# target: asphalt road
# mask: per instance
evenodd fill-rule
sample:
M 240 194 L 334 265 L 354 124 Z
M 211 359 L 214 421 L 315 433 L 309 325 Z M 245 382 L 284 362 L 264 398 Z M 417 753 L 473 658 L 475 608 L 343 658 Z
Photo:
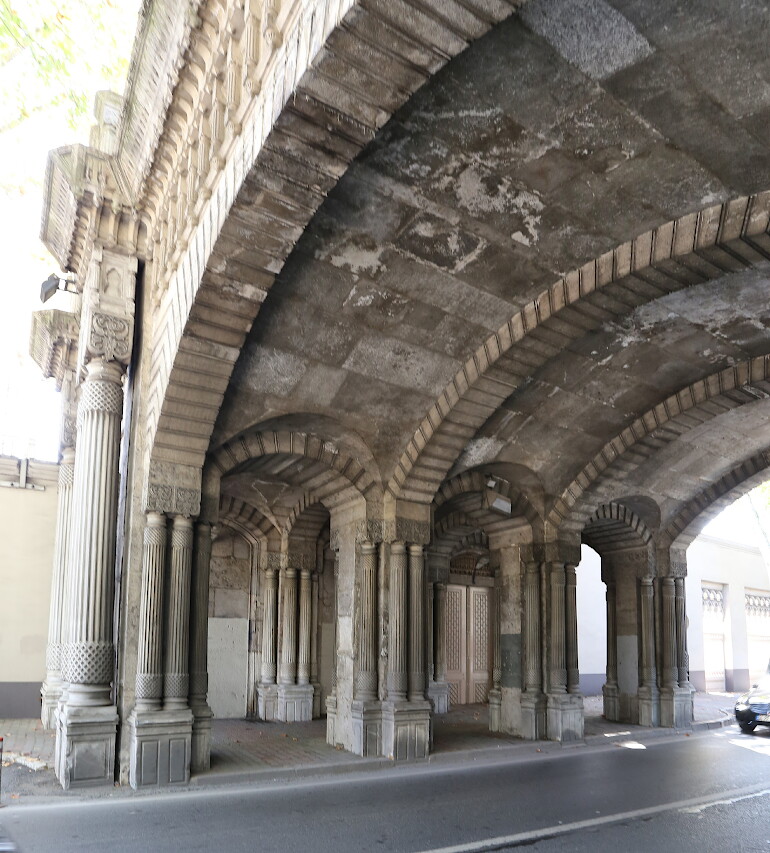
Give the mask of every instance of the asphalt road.
M 600 748 L 579 746 L 514 761 L 487 752 L 474 761 L 449 761 L 293 783 L 230 786 L 152 796 L 11 806 L 0 811 L 0 820 L 23 853 L 62 851 L 233 851 L 437 851 L 459 853 L 526 846 L 538 850 L 707 851 L 770 850 L 770 729 L 748 737 L 731 728 L 686 736 L 681 734 L 634 744 L 617 739 Z

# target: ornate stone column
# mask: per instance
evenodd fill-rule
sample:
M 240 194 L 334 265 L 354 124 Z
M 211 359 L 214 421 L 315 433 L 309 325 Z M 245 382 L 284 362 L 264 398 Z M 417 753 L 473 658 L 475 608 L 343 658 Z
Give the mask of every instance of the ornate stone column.
M 521 698 L 522 718 L 522 737 L 532 740 L 544 737 L 546 732 L 546 699 L 543 690 L 543 646 L 541 612 L 545 592 L 540 577 L 545 575 L 545 567 L 536 561 L 530 561 L 526 563 L 524 581 L 524 613 L 523 617 L 524 649 L 524 691 Z
M 550 565 L 549 592 L 550 599 L 549 614 L 549 690 L 547 702 L 547 731 L 549 739 L 563 741 L 583 740 L 583 712 L 582 697 L 578 692 L 568 693 L 568 636 L 572 628 L 568 626 L 567 617 L 572 621 L 575 606 L 567 600 L 567 563 L 555 562 Z
M 313 690 L 312 718 L 317 720 L 321 715 L 321 698 L 319 678 L 319 613 L 320 573 L 323 569 L 322 548 L 317 570 L 312 575 L 312 590 L 311 595 L 312 599 L 311 628 L 311 664 L 310 679 Z
M 660 711 L 659 694 L 656 682 L 655 653 L 654 590 L 652 577 L 641 577 L 640 582 L 641 681 L 639 691 L 639 724 L 647 726 L 657 726 L 660 722 Z
M 501 578 L 498 570 L 495 579 L 495 585 L 493 589 L 492 605 L 490 614 L 492 629 L 492 687 L 489 694 L 489 730 L 495 732 L 502 730 L 502 695 L 501 682 L 502 676 L 501 653 L 501 592 L 500 588 Z
M 365 540 L 361 545 L 361 596 L 359 612 L 358 649 L 358 667 L 356 675 L 356 684 L 355 699 L 367 702 L 377 699 L 378 657 L 377 641 L 378 637 L 377 604 L 378 587 L 377 582 L 377 560 L 376 545 Z
M 565 594 L 565 576 L 563 564 L 553 564 L 550 571 L 550 650 L 549 685 L 549 694 L 562 694 L 567 692 L 566 645 Z
M 312 603 L 312 593 L 311 574 L 308 569 L 302 569 L 300 573 L 299 612 L 299 647 L 297 673 L 297 684 L 307 686 L 310 682 Z
M 409 605 L 408 696 L 410 702 L 423 701 L 425 697 L 424 610 L 423 596 L 424 586 L 424 555 L 422 546 L 411 544 L 409 548 L 408 557 L 409 579 Z
M 296 677 L 297 619 L 297 588 L 296 569 L 288 567 L 284 570 L 283 583 L 282 621 L 283 626 L 279 683 L 283 685 L 295 685 Z
M 276 720 L 277 708 L 277 690 L 276 686 L 277 670 L 277 626 L 278 582 L 276 570 L 271 567 L 265 570 L 263 585 L 263 622 L 262 645 L 261 680 L 258 690 L 259 704 L 259 717 L 264 720 Z
M 201 772 L 210 768 L 210 740 L 212 712 L 207 702 L 208 682 L 208 617 L 210 565 L 212 545 L 212 527 L 208 522 L 198 521 L 195 526 L 191 587 L 190 670 L 190 687 L 189 704 L 193 715 L 190 762 L 192 772 Z
M 443 714 L 449 712 L 449 688 L 446 678 L 446 584 L 441 582 L 434 582 L 433 588 L 433 682 L 430 686 L 429 699 L 431 700 L 434 714 Z
M 579 693 L 578 633 L 576 594 L 576 568 L 574 564 L 568 562 L 565 566 L 565 605 L 566 639 L 567 691 L 571 694 Z
M 72 494 L 74 481 L 75 450 L 71 447 L 64 447 L 59 468 L 58 489 L 57 521 L 50 603 L 48 644 L 46 654 L 46 676 L 41 691 L 42 700 L 41 713 L 41 720 L 45 728 L 53 728 L 55 724 L 54 716 L 62 691 L 62 641 L 66 627 L 63 622 L 65 610 L 66 573 L 71 535 Z
M 378 614 L 379 586 L 377 545 L 369 540 L 363 540 L 357 548 L 357 557 L 360 595 L 357 610 L 357 646 L 354 691 L 352 710 L 353 751 L 363 756 L 380 755 L 382 740 L 382 716 L 378 693 L 379 667 L 379 627 Z
M 174 516 L 171 534 L 170 564 L 165 645 L 164 693 L 164 709 L 169 710 L 187 709 L 189 689 L 189 632 L 190 610 L 190 585 L 192 565 L 193 523 L 188 517 Z
M 331 676 L 331 689 L 326 701 L 327 715 L 326 743 L 332 746 L 337 746 L 336 733 L 337 703 L 336 695 L 337 667 L 333 664 Z M 334 579 L 333 602 L 333 617 L 334 637 L 333 642 L 334 656 L 336 659 L 339 640 L 338 630 L 339 612 L 338 586 L 340 569 L 339 564 L 339 552 L 335 547 L 334 551 Z
M 677 634 L 677 653 L 678 681 L 681 688 L 691 689 L 691 684 L 689 678 L 689 663 L 687 647 L 687 626 L 685 592 L 685 577 L 675 577 L 675 607 Z
M 298 594 L 298 570 L 290 566 L 284 571 L 280 594 L 283 596 L 281 646 L 277 694 L 277 719 L 286 722 L 308 721 L 312 719 L 313 689 L 309 682 L 310 644 L 310 572 L 305 568 L 299 570 L 300 589 Z
M 662 603 L 662 638 L 663 660 L 662 682 L 663 688 L 672 688 L 678 685 L 678 672 L 676 656 L 676 647 L 677 637 L 676 632 L 675 583 L 673 577 L 665 577 L 661 579 Z
M 163 598 L 167 539 L 166 518 L 162 513 L 149 512 L 144 533 L 142 582 L 140 608 L 138 654 L 136 684 L 136 712 L 160 710 L 163 698 Z
M 111 686 L 114 676 L 113 609 L 117 511 L 118 470 L 123 397 L 121 365 L 98 358 L 88 365 L 78 410 L 78 453 L 75 463 L 72 499 L 74 508 L 70 562 L 68 567 L 69 613 L 64 650 L 64 678 L 69 683 L 58 734 L 61 739 L 59 778 L 64 787 L 86 784 L 111 784 L 113 778 L 117 713 L 112 701 Z
M 392 701 L 406 700 L 407 692 L 407 561 L 405 542 L 394 542 L 391 546 L 390 564 L 389 627 L 388 659 L 389 663 L 388 698 Z
M 603 688 L 603 703 L 605 719 L 614 721 L 619 720 L 619 696 L 617 662 L 616 596 L 616 587 L 613 579 L 606 579 L 606 611 L 607 633 L 606 641 L 607 645 L 606 656 L 606 682 Z

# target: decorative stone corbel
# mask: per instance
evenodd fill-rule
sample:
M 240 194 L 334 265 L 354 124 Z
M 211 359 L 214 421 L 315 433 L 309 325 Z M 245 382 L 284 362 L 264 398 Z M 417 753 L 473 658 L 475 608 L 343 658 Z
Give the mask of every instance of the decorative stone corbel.
M 138 264 L 137 257 L 105 248 L 95 248 L 92 254 L 84 289 L 80 328 L 79 355 L 79 366 L 81 371 L 92 358 L 101 358 L 108 362 L 116 362 L 124 366 L 129 364 L 133 345 L 135 280 Z

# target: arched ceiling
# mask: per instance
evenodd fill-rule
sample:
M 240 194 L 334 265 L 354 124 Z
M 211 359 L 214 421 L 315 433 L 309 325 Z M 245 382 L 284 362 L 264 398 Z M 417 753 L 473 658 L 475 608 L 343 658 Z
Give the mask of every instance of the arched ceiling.
M 770 353 L 768 199 L 736 200 L 770 188 L 770 13 L 764 3 L 661 4 L 653 0 L 532 1 L 453 60 L 406 103 L 348 169 L 304 232 L 270 291 L 236 364 L 212 440 L 213 451 L 256 424 L 300 413 L 339 424 L 337 439 L 366 446 L 382 484 L 392 481 L 408 496 L 430 501 L 444 479 L 481 466 L 509 465 L 527 472 L 518 487 L 531 504 L 550 510 L 598 453 L 654 407 L 726 369 Z M 752 384 L 745 405 L 719 403 L 666 442 L 649 438 L 642 451 L 593 481 L 586 511 L 630 493 L 659 501 L 664 521 L 722 477 L 770 445 L 764 389 Z M 489 341 L 516 316 L 522 316 L 523 338 L 506 354 L 490 353 Z M 574 296 L 540 323 L 541 295 L 572 291 Z M 306 475 L 293 469 L 289 481 L 299 483 Z M 269 476 L 281 481 L 273 459 Z

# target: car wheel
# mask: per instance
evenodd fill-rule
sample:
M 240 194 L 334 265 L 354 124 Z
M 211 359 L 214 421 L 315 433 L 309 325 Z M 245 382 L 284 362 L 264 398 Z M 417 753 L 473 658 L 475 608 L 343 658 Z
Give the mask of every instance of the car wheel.
M 739 724 L 740 728 L 743 733 L 749 734 L 753 733 L 757 725 L 757 722 L 743 722 Z

